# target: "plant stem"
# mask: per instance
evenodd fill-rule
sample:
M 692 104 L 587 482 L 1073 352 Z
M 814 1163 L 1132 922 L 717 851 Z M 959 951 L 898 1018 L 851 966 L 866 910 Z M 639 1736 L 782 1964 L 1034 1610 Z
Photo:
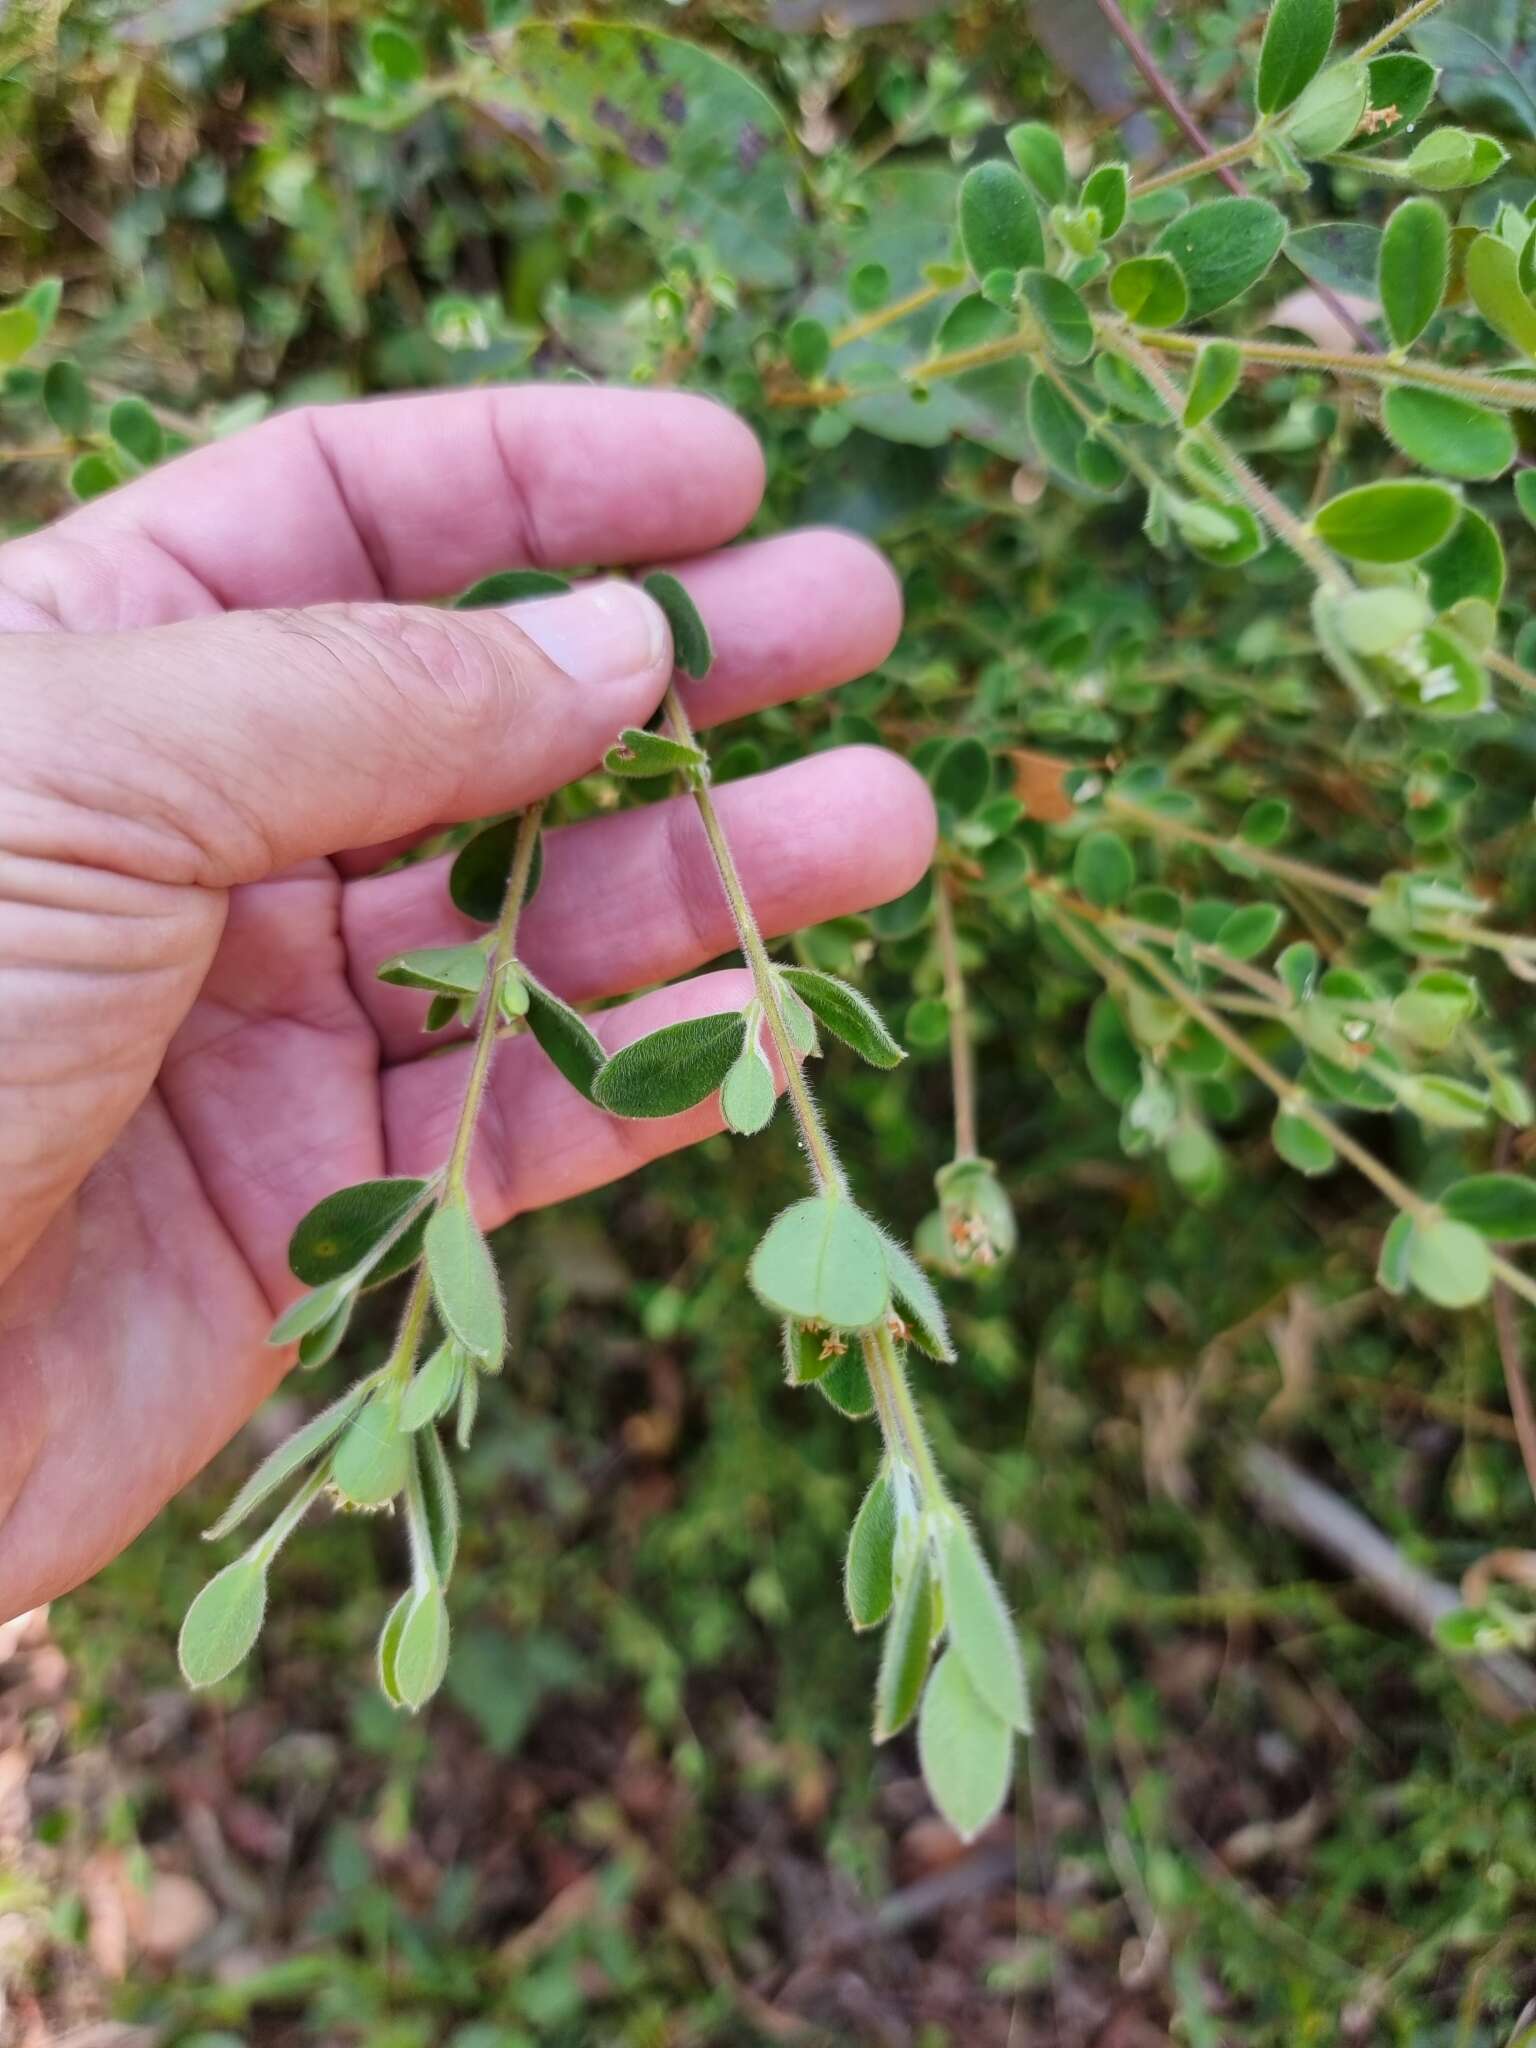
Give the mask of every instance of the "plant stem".
M 431 1279 L 423 1260 L 417 1267 L 394 1346 L 383 1371 L 396 1410 L 415 1365 L 432 1296 Z
M 1096 0 L 1101 12 L 1147 84 L 1191 146 L 1204 156 L 1211 153 L 1208 141 L 1175 89 L 1162 72 L 1150 50 L 1133 27 L 1116 0 Z M 1244 187 L 1228 167 L 1223 164 L 1218 173 L 1231 192 L 1240 195 Z
M 317 1468 L 290 1499 L 269 1527 L 251 1547 L 247 1554 L 264 1568 L 269 1565 L 282 1545 L 297 1527 L 310 1507 L 327 1485 L 329 1473 L 329 1458 L 322 1460 Z
M 1319 582 L 1334 590 L 1350 588 L 1349 580 L 1331 553 L 1318 542 L 1302 520 L 1298 519 L 1268 487 L 1240 454 L 1208 422 L 1196 429 L 1193 438 L 1212 456 L 1259 519 L 1308 567 Z M 1153 355 L 1140 345 L 1125 323 L 1106 323 L 1108 346 L 1121 352 L 1155 389 L 1176 420 L 1183 417 L 1186 395 Z
M 956 1159 L 970 1159 L 978 1156 L 975 1061 L 966 983 L 960 958 L 950 888 L 942 868 L 935 875 L 934 905 L 936 934 L 943 971 L 949 1035 Z
M 1312 369 L 1383 384 L 1400 383 L 1451 392 L 1484 404 L 1515 410 L 1536 410 L 1536 381 L 1524 382 L 1379 355 L 1318 349 L 1310 346 L 1226 337 L 1246 361 L 1273 366 Z M 1206 337 L 1137 327 L 1132 330 L 1139 344 L 1162 353 L 1194 357 L 1206 343 Z
M 1203 175 L 1218 172 L 1251 156 L 1258 138 L 1258 130 L 1253 130 L 1240 141 L 1209 151 L 1200 157 L 1172 167 L 1148 179 L 1134 181 L 1129 188 L 1129 197 L 1133 200 L 1183 183 Z
M 518 927 L 544 811 L 542 801 L 529 806 L 520 820 L 502 909 L 494 932 L 470 1073 L 445 1175 L 443 1201 L 450 1201 L 463 1196 L 471 1148 L 500 1021 L 498 982 L 502 972 L 513 957 Z
M 836 349 L 847 346 L 923 309 L 945 295 L 951 288 L 929 284 L 890 304 L 875 310 L 835 331 L 831 338 L 831 347 Z
M 780 1064 L 817 1190 L 851 1200 L 847 1179 L 835 1154 L 783 1018 L 777 980 L 704 774 L 690 776 L 691 790 Z M 931 1506 L 944 1503 L 942 1484 L 887 1320 L 861 1334 L 861 1348 L 887 1447 L 915 1472 Z M 669 687 L 663 708 L 674 737 L 687 746 L 699 746 L 675 683 Z
M 777 983 L 769 957 L 706 780 L 691 777 L 692 793 L 737 932 L 785 1079 L 786 1086 L 818 1189 L 847 1197 L 848 1183 L 827 1136 L 821 1114 L 804 1078 L 801 1065 L 784 1021 Z M 693 748 L 699 745 L 675 684 L 670 686 L 663 706 L 675 739 Z
M 889 1447 L 901 1455 L 914 1472 L 930 1507 L 944 1506 L 947 1498 L 907 1378 L 903 1362 L 888 1323 L 884 1321 L 862 1335 L 862 1348 Z M 895 1441 L 890 1438 L 894 1427 Z
M 1425 18 L 1441 4 L 1443 0 L 1416 0 L 1416 3 L 1352 53 L 1355 61 L 1365 61 L 1379 53 L 1399 36 Z
M 1469 649 L 1474 659 L 1479 661 L 1493 672 L 1525 691 L 1536 692 L 1536 675 L 1509 656 L 1494 648 L 1485 648 L 1480 650 Z
M 1226 838 L 1112 793 L 1105 797 L 1105 810 L 1122 817 L 1163 838 L 1186 841 L 1221 855 L 1237 856 L 1270 873 L 1303 886 L 1338 895 L 1368 910 L 1379 904 L 1381 892 L 1374 887 L 1334 874 L 1329 870 L 1234 839 Z
M 1090 432 L 1115 454 L 1150 493 L 1163 489 L 1163 479 L 1151 464 L 1147 462 L 1103 416 L 1095 414 L 1042 353 L 1035 359 L 1037 371 L 1047 379 L 1088 428 Z

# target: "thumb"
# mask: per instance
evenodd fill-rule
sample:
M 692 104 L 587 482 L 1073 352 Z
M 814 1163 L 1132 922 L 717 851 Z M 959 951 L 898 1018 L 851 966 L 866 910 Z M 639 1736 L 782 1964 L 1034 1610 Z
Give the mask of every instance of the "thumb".
M 526 804 L 587 772 L 624 724 L 643 724 L 660 700 L 673 667 L 665 615 L 641 589 L 622 581 L 606 581 L 498 611 L 452 611 L 372 603 L 237 614 L 129 633 L 13 637 L 0 681 L 0 727 L 10 735 L 9 764 L 45 837 L 66 818 L 67 845 L 25 848 L 120 870 L 128 843 L 134 872 L 222 889 L 320 855 Z

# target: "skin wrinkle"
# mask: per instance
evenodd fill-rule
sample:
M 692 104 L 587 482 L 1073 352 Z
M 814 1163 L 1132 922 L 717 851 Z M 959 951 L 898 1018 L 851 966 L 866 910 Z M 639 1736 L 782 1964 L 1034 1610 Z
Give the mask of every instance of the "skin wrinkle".
M 325 437 L 323 408 L 307 406 L 288 416 L 301 423 L 309 444 L 328 478 L 344 523 L 350 530 L 372 582 L 374 596 L 382 600 L 391 588 L 399 587 L 391 571 L 388 545 L 381 531 L 367 532 L 346 487 L 342 471 Z

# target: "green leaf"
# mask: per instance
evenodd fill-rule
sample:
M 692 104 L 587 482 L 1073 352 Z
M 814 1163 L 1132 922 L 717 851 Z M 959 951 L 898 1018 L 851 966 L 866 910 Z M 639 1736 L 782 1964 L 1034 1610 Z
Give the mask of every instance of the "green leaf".
M 1381 238 L 1378 263 L 1378 292 L 1389 333 L 1396 348 L 1406 349 L 1421 336 L 1442 305 L 1450 279 L 1450 225 L 1440 204 L 1427 197 L 1412 197 L 1394 209 Z
M 1139 1092 L 1142 1076 L 1142 1055 L 1126 1028 L 1118 1007 L 1111 996 L 1104 994 L 1096 999 L 1090 1011 L 1084 1039 L 1084 1051 L 1089 1073 L 1096 1087 L 1117 1107 L 1125 1107 Z
M 415 1594 L 409 1590 L 398 1599 L 387 1617 L 378 1641 L 377 1670 L 379 1686 L 389 1703 L 397 1707 L 405 1705 L 396 1683 L 395 1665 L 400 1635 Z
M 882 1234 L 893 1296 L 903 1310 L 911 1341 L 930 1356 L 942 1362 L 953 1362 L 956 1355 L 942 1302 L 932 1283 L 905 1246 L 888 1233 Z
M 963 818 L 972 814 L 990 797 L 993 781 L 991 757 L 981 741 L 970 735 L 950 743 L 941 750 L 928 769 L 936 800 Z
M 1415 560 L 1439 546 L 1448 537 L 1461 513 L 1460 501 L 1453 492 L 1439 484 L 1416 480 L 1395 480 L 1361 485 L 1329 500 L 1315 515 L 1313 527 L 1322 541 L 1347 559 L 1375 563 L 1400 563 Z
M 1486 182 L 1509 160 L 1507 150 L 1493 137 L 1449 127 L 1435 130 L 1418 144 L 1403 164 L 1403 172 L 1408 181 L 1435 191 L 1460 190 Z
M 1090 903 L 1101 909 L 1114 908 L 1122 902 L 1136 880 L 1135 858 L 1124 840 L 1116 831 L 1097 830 L 1084 835 L 1075 848 L 1072 873 L 1075 890 Z
M 868 262 L 858 266 L 849 276 L 848 291 L 850 305 L 857 312 L 863 313 L 877 309 L 889 299 L 892 288 L 891 271 L 881 262 Z
M 266 1605 L 266 1575 L 264 1566 L 248 1555 L 224 1568 L 202 1588 L 186 1614 L 179 1637 L 178 1654 L 182 1673 L 188 1685 L 199 1689 L 216 1683 L 235 1669 L 250 1652 L 260 1632 Z
M 455 1439 L 460 1452 L 469 1450 L 474 1424 L 478 1410 L 481 1381 L 481 1372 L 468 1367 L 461 1375 L 455 1429 Z
M 1437 612 L 1444 613 L 1470 599 L 1479 600 L 1496 609 L 1502 601 L 1506 582 L 1506 559 L 1498 532 L 1484 515 L 1471 506 L 1465 507 L 1451 537 L 1424 560 L 1423 567 L 1428 580 L 1430 601 Z M 1516 480 L 1517 490 L 1522 477 L 1536 472 L 1521 472 Z
M 612 1114 L 632 1118 L 653 1118 L 677 1115 L 716 1093 L 744 1048 L 745 1021 L 741 1012 L 732 1011 L 683 1020 L 643 1036 L 615 1053 L 600 1070 L 594 1088 L 594 1100 Z
M 1252 804 L 1242 818 L 1239 828 L 1240 836 L 1250 844 L 1262 848 L 1270 848 L 1279 844 L 1289 835 L 1292 819 L 1291 804 L 1283 798 L 1264 798 Z
M 41 337 L 42 326 L 35 310 L 22 303 L 0 308 L 0 368 L 6 368 L 22 360 Z
M 356 1303 L 356 1296 L 348 1296 L 326 1323 L 307 1333 L 299 1341 L 299 1362 L 301 1369 L 311 1370 L 326 1362 L 336 1354 L 345 1338 Z
M 50 365 L 44 375 L 42 395 L 45 412 L 53 425 L 60 433 L 75 440 L 89 431 L 92 411 L 92 403 L 88 385 L 77 363 L 61 358 Z
M 1013 1738 L 1011 1729 L 982 1701 L 963 1661 L 951 1645 L 938 1660 L 923 1694 L 918 1724 L 918 1753 L 924 1782 L 938 1811 L 965 1843 L 974 1840 L 1004 1809 L 1012 1781 Z
M 57 275 L 40 278 L 27 289 L 19 303 L 33 313 L 38 322 L 40 340 L 52 330 L 62 301 L 63 283 Z
M 886 1071 L 897 1066 L 907 1057 L 872 1004 L 859 991 L 838 978 L 814 969 L 791 967 L 777 970 L 778 981 L 786 984 L 829 1032 L 854 1050 L 871 1065 Z
M 1366 66 L 1347 58 L 1331 66 L 1313 81 L 1291 112 L 1285 124 L 1284 142 L 1299 160 L 1308 161 L 1324 157 L 1344 148 L 1356 134 L 1368 105 L 1370 82 Z
M 402 1432 L 392 1396 L 386 1390 L 374 1393 L 340 1439 L 332 1464 L 331 1479 L 337 1490 L 357 1507 L 378 1508 L 395 1499 L 405 1488 L 410 1466 L 409 1438 Z
M 527 1020 L 531 1033 L 557 1070 L 588 1100 L 594 1099 L 594 1083 L 607 1057 L 605 1049 L 579 1014 L 532 977 L 523 967 L 522 974 L 530 995 Z
M 1334 617 L 1341 640 L 1352 652 L 1368 658 L 1377 658 L 1393 653 L 1424 630 L 1433 618 L 1433 608 L 1419 591 L 1403 586 L 1386 586 L 1355 591 L 1338 601 Z
M 849 1419 L 865 1419 L 874 1412 L 874 1398 L 862 1356 L 857 1347 L 850 1347 L 843 1356 L 835 1358 L 815 1381 L 817 1389 L 836 1410 Z
M 896 1595 L 884 1638 L 876 1692 L 874 1740 L 880 1744 L 898 1732 L 916 1711 L 930 1660 L 934 1622 L 934 1588 L 926 1548 L 920 1550 Z
M 749 1267 L 749 1282 L 761 1302 L 783 1314 L 845 1330 L 859 1330 L 878 1323 L 890 1307 L 890 1281 L 884 1247 L 877 1227 L 847 1199 L 830 1194 L 799 1200 L 779 1216 L 756 1248 Z
M 1459 479 L 1489 481 L 1506 473 L 1518 453 L 1515 432 L 1506 415 L 1445 393 L 1399 384 L 1388 391 L 1383 405 L 1382 424 L 1393 444 L 1413 462 L 1435 473 Z
M 1107 241 L 1113 238 L 1124 224 L 1128 206 L 1129 176 L 1127 165 L 1117 162 L 1100 166 L 1090 173 L 1082 188 L 1081 201 L 1084 206 L 1098 209 L 1101 221 L 1100 233 L 1103 240 Z
M 165 435 L 159 421 L 148 405 L 139 398 L 124 398 L 113 404 L 108 415 L 107 426 L 112 439 L 135 463 L 147 469 L 159 460 L 165 451 Z
M 782 1324 L 781 1335 L 787 1384 L 796 1387 L 813 1384 L 819 1380 L 844 1348 L 836 1339 L 837 1350 L 828 1347 L 828 1334 L 787 1317 Z
M 979 280 L 998 269 L 1013 272 L 1045 265 L 1045 244 L 1039 215 L 1024 178 L 1013 166 L 998 159 L 981 163 L 968 171 L 961 185 L 959 199 L 960 235 L 968 263 Z
M 376 970 L 377 978 L 387 984 L 460 996 L 476 994 L 484 984 L 488 963 L 485 951 L 480 946 L 461 946 L 423 948 L 399 955 L 387 961 Z
M 484 1361 L 491 1371 L 499 1368 L 506 1350 L 506 1329 L 503 1302 L 494 1259 L 465 1202 L 460 1198 L 437 1209 L 427 1224 L 424 1249 L 437 1309 L 447 1329 L 475 1359 Z
M 645 577 L 643 588 L 661 608 L 667 619 L 672 635 L 675 666 L 697 681 L 707 677 L 714 658 L 710 636 L 693 599 L 679 579 L 667 572 L 659 571 Z
M 1118 411 L 1145 424 L 1168 425 L 1172 417 L 1162 398 L 1142 373 L 1119 357 L 1102 350 L 1093 360 L 1092 371 L 1095 386 L 1107 403 Z
M 1190 292 L 1184 271 L 1169 253 L 1133 257 L 1117 264 L 1110 276 L 1109 292 L 1114 305 L 1127 319 L 1149 328 L 1160 329 L 1175 326 L 1189 314 Z
M 753 1135 L 767 1127 L 774 1113 L 778 1096 L 772 1070 L 754 1034 L 730 1068 L 721 1086 L 721 1113 L 729 1129 L 740 1135 Z
M 1279 253 L 1286 234 L 1286 219 L 1277 207 L 1262 199 L 1225 197 L 1194 206 L 1166 226 L 1153 246 L 1157 252 L 1171 257 L 1179 267 L 1188 288 L 1190 318 L 1201 319 L 1243 294 L 1266 274 Z
M 1361 132 L 1352 146 L 1357 149 L 1374 149 L 1396 138 L 1417 123 L 1434 98 L 1438 79 L 1437 67 L 1418 54 L 1406 51 L 1391 51 L 1373 59 L 1368 63 L 1370 109 L 1379 119 L 1370 133 Z M 1378 117 L 1391 112 L 1394 118 L 1384 122 Z
M 302 1218 L 289 1240 L 288 1262 L 296 1277 L 312 1288 L 349 1273 L 404 1224 L 413 1209 L 420 1205 L 428 1184 L 422 1179 L 399 1177 L 355 1184 L 327 1196 Z M 419 1256 L 425 1213 L 418 1225 L 409 1226 L 367 1270 L 366 1285 L 377 1285 L 413 1265 Z
M 1241 960 L 1251 960 L 1266 952 L 1276 937 L 1284 921 L 1284 915 L 1278 907 L 1267 903 L 1253 903 L 1235 910 L 1227 917 L 1218 930 L 1216 942 L 1224 951 Z
M 1255 87 L 1255 102 L 1260 115 L 1273 116 L 1291 106 L 1321 69 L 1332 45 L 1337 25 L 1337 0 L 1275 0 L 1267 21 L 1261 47 Z
M 310 1332 L 329 1322 L 353 1291 L 355 1283 L 350 1284 L 344 1279 L 336 1279 L 302 1296 L 280 1315 L 269 1332 L 266 1341 L 269 1346 L 280 1348 L 297 1341 Z
M 453 601 L 453 609 L 470 609 L 505 606 L 524 601 L 568 593 L 573 587 L 569 579 L 550 571 L 523 568 L 496 572 L 474 583 Z
M 337 1436 L 359 1409 L 368 1391 L 365 1381 L 357 1383 L 277 1446 L 250 1476 L 223 1514 L 204 1532 L 204 1541 L 217 1541 L 228 1535 L 292 1475 L 300 1470 Z
M 815 1056 L 821 1051 L 814 1018 L 808 1007 L 793 987 L 785 982 L 785 970 L 778 970 L 777 976 L 781 1015 L 792 1047 L 803 1057 Z
M 851 1529 L 845 1560 L 844 1579 L 845 1604 L 854 1629 L 864 1631 L 884 1621 L 891 1607 L 893 1587 L 893 1556 L 897 1525 L 896 1499 L 890 1471 L 883 1468 L 866 1494 Z
M 418 39 L 391 23 L 377 22 L 367 26 L 366 47 L 370 61 L 391 85 L 407 86 L 417 83 L 424 75 L 426 64 L 425 54 Z
M 463 1364 L 462 1354 L 454 1341 L 448 1338 L 439 1346 L 414 1374 L 401 1399 L 398 1424 L 403 1432 L 412 1433 L 435 1421 L 451 1403 L 457 1391 Z
M 1448 1218 L 1439 1218 L 1414 1226 L 1408 1254 L 1408 1275 L 1418 1291 L 1439 1305 L 1451 1308 L 1468 1307 L 1484 1299 L 1492 1285 L 1492 1265 L 1485 1238 L 1470 1225 Z
M 1271 1135 L 1276 1152 L 1285 1163 L 1308 1176 L 1322 1175 L 1332 1170 L 1338 1160 L 1332 1143 L 1305 1116 L 1283 1109 L 1275 1118 Z
M 1064 148 L 1054 129 L 1040 122 L 1023 122 L 1009 128 L 1005 138 L 1008 148 L 1035 192 L 1048 208 L 1064 202 L 1068 191 L 1068 174 Z
M 991 1711 L 1012 1727 L 1028 1733 L 1030 1720 L 1023 1666 L 1014 1625 L 990 1570 L 969 1527 L 957 1514 L 943 1527 L 938 1547 L 944 1595 L 944 1612 L 951 1643 L 964 1664 L 970 1680 Z
M 832 350 L 829 332 L 821 321 L 802 316 L 791 323 L 785 335 L 785 351 L 790 364 L 802 379 L 813 383 L 821 378 L 829 362 Z
M 1520 509 L 1529 524 L 1536 528 L 1536 469 L 1519 471 L 1514 480 L 1515 495 Z
M 1509 245 L 1493 234 L 1480 234 L 1465 252 L 1464 269 L 1466 289 L 1483 318 L 1501 337 L 1529 358 L 1536 359 L 1536 308 L 1520 281 L 1519 258 Z
M 583 20 L 527 21 L 516 28 L 503 57 L 507 104 L 525 116 L 530 107 L 553 121 L 574 141 L 597 156 L 603 202 L 634 220 L 665 249 L 684 239 L 702 265 L 719 268 L 743 284 L 780 289 L 794 286 L 803 233 L 790 200 L 802 182 L 790 139 L 775 101 L 743 71 L 703 46 L 643 27 Z
M 451 1577 L 457 1556 L 461 1519 L 457 1490 L 440 1437 L 435 1429 L 427 1429 L 414 1439 L 431 1551 L 439 1584 L 445 1585 Z
M 1405 1293 L 1409 1284 L 1409 1263 L 1415 1232 L 1414 1221 L 1406 1212 L 1396 1216 L 1384 1235 L 1378 1262 L 1377 1279 L 1382 1288 L 1394 1297 Z
M 392 1639 L 392 1693 L 407 1710 L 418 1711 L 440 1687 L 447 1666 L 450 1631 L 449 1619 L 444 1595 L 437 1584 L 429 1584 L 413 1593 Z
M 103 495 L 116 487 L 122 480 L 121 472 L 112 458 L 99 452 L 92 452 L 80 457 L 70 470 L 69 482 L 71 491 L 80 502 L 87 502 Z
M 1183 421 L 1186 428 L 1196 428 L 1219 412 L 1236 390 L 1241 380 L 1243 358 L 1235 343 L 1219 339 L 1207 343 L 1200 351 L 1187 393 Z
M 1449 1218 L 1496 1242 L 1536 1242 L 1536 1181 L 1509 1173 L 1489 1173 L 1465 1178 L 1449 1185 L 1439 1199 Z
M 669 737 L 634 727 L 626 727 L 621 731 L 617 744 L 606 751 L 603 768 L 610 774 L 625 778 L 642 779 L 701 770 L 707 766 L 707 758 L 701 750 Z
M 1088 361 L 1094 352 L 1095 342 L 1092 320 L 1080 295 L 1064 281 L 1044 271 L 1026 271 L 1022 279 L 1023 296 L 1035 315 L 1050 351 L 1061 361 L 1070 365 L 1079 365 Z

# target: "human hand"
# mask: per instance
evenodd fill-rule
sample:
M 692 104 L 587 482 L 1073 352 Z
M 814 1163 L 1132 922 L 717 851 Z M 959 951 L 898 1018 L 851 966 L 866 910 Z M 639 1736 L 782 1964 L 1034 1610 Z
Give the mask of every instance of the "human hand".
M 685 693 L 701 725 L 846 681 L 884 659 L 900 626 L 895 579 L 866 544 L 836 532 L 801 533 L 712 555 L 756 510 L 763 470 L 753 437 L 720 408 L 684 395 L 525 387 L 296 412 L 181 460 L 0 551 L 0 1076 L 0 1619 L 66 1590 L 114 1555 L 247 1418 L 294 1358 L 263 1343 L 274 1312 L 295 1293 L 284 1251 L 296 1220 L 332 1187 L 388 1173 L 431 1173 L 441 1161 L 463 1089 L 464 1050 L 424 1059 L 420 1001 L 373 978 L 391 953 L 475 935 L 447 905 L 440 860 L 380 875 L 382 860 L 434 826 L 520 807 L 590 770 L 624 724 L 645 724 L 672 667 L 664 620 L 634 586 L 606 582 L 501 612 L 449 612 L 420 605 L 518 561 L 551 565 L 696 557 L 683 572 L 719 653 L 708 683 Z M 682 799 L 553 831 L 519 947 L 539 976 L 572 1001 L 609 997 L 689 971 L 735 943 L 692 805 Z M 724 787 L 718 800 L 765 930 L 789 930 L 890 898 L 916 882 L 932 852 L 933 813 L 920 778 L 891 755 L 855 747 Z M 718 1128 L 713 1106 L 658 1122 L 620 1123 L 587 1103 L 522 1039 L 498 1060 L 472 1171 L 474 1203 L 485 1226 L 600 1184 Z M 714 973 L 639 999 L 596 1021 L 609 1044 L 742 1000 L 739 976 Z

